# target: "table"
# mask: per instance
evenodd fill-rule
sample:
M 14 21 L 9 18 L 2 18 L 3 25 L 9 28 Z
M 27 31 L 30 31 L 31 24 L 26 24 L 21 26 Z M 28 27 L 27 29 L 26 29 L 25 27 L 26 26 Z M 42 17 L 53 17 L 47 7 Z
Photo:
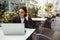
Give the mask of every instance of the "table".
M 36 29 L 32 29 L 26 28 L 26 34 L 24 35 L 4 35 L 2 29 L 0 31 L 0 40 L 26 40 L 35 30 Z
M 33 21 L 43 21 L 47 20 L 47 18 L 32 18 Z

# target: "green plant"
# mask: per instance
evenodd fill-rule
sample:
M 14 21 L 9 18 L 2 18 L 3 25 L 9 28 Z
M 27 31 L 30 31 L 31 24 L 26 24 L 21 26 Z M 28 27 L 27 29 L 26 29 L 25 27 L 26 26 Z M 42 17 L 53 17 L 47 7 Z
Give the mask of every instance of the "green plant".
M 51 7 L 49 8 L 53 7 L 53 4 L 49 3 L 48 3 L 44 6 L 49 7 Z
M 2 23 L 2 12 L 0 12 L 0 23 Z
M 15 12 L 5 12 L 4 16 L 5 14 L 5 18 L 3 17 L 4 20 L 2 21 L 6 22 L 10 22 L 8 21 L 13 19 L 13 17 L 17 16 L 17 13 Z
M 54 4 L 48 3 L 46 4 L 45 5 L 45 11 L 52 11 L 53 5 Z
M 7 5 L 8 7 L 7 0 L 2 0 L 2 4 L 0 4 L 0 11 L 5 12 L 6 10 Z
M 15 3 L 11 3 L 14 10 L 12 11 L 16 12 L 20 6 L 25 6 L 25 3 L 17 3 L 19 4 Z
M 7 0 L 2 0 L 2 5 L 0 2 L 0 24 L 2 21 L 2 15 L 4 15 L 5 10 L 6 12 L 6 7 L 9 5 L 6 4 Z
M 58 11 L 57 9 L 57 14 L 60 14 L 60 8 Z
M 33 8 L 28 8 L 28 12 L 29 16 L 33 17 L 37 17 L 38 8 L 32 7 Z
M 4 13 L 0 19 L 0 23 L 4 22 L 2 23 L 8 23 L 10 19 L 11 21 L 13 17 L 17 16 L 17 13 L 13 12 L 4 12 Z
M 2 23 L 2 19 L 0 19 L 0 23 Z

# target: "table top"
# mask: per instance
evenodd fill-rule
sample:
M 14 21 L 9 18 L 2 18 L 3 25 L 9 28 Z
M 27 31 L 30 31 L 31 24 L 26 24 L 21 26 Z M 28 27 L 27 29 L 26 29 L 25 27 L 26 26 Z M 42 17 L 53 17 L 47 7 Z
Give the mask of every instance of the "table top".
M 48 18 L 32 18 L 33 21 L 44 21 Z
M 4 34 L 1 28 L 0 29 L 0 40 L 26 40 L 35 30 L 36 29 L 32 29 L 26 28 L 26 34 L 24 35 L 4 35 Z

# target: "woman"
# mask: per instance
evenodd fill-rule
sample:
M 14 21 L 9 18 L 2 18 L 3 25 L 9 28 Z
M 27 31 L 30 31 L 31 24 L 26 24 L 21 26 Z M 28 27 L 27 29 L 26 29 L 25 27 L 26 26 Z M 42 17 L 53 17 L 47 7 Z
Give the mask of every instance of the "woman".
M 32 19 L 27 15 L 27 11 L 26 7 L 22 6 L 24 7 L 20 7 L 17 12 L 18 12 L 18 16 L 17 16 L 14 18 L 13 19 L 11 22 L 14 23 L 25 23 L 25 27 L 28 28 L 34 28 L 34 25 Z

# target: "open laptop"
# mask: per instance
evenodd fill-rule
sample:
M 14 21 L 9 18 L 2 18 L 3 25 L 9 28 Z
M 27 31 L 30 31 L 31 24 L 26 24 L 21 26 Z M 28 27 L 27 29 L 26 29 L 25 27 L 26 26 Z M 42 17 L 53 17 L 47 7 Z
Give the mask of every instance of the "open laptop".
M 2 29 L 4 34 L 9 35 L 21 35 L 25 34 L 25 27 L 24 23 L 2 23 Z

